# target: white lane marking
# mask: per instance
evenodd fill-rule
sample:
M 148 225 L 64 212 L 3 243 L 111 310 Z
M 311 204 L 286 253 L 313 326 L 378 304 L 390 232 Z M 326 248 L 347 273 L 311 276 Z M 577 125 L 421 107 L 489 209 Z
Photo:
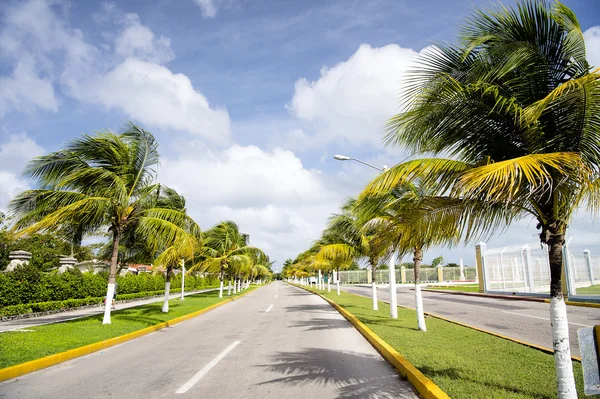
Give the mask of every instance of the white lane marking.
M 273 308 L 273 304 L 271 304 L 266 311 L 267 312 L 271 312 L 269 311 Z
M 551 321 L 549 320 L 551 319 L 542 317 L 536 316 L 528 315 L 517 313 L 505 311 L 502 312 L 508 314 L 509 314 L 526 317 L 539 319 L 547 321 Z M 568 323 L 570 324 L 586 327 L 593 327 L 590 325 L 582 324 L 571 322 Z
M 180 388 L 176 392 L 176 394 L 182 394 L 186 392 L 194 385 L 205 375 L 221 360 L 241 342 L 238 340 L 233 343 L 223 351 L 209 363 L 204 367 L 187 382 Z

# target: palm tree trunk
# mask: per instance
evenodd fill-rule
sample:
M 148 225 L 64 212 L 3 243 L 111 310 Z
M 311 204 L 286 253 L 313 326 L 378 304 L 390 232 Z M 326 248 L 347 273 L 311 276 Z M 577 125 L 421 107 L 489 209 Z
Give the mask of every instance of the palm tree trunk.
M 116 273 L 118 260 L 119 242 L 120 242 L 121 230 L 120 228 L 115 228 L 113 231 L 113 240 L 112 251 L 109 275 L 108 281 L 107 292 L 105 302 L 105 309 L 104 313 L 103 324 L 111 324 L 111 310 L 112 302 L 115 292 Z
M 377 292 L 376 289 L 376 265 L 372 263 L 372 300 L 373 310 L 378 310 Z
M 229 277 L 228 282 L 228 294 L 226 295 L 230 296 L 231 295 L 232 287 L 231 279 Z
M 167 313 L 168 313 L 169 309 L 169 302 L 170 284 L 172 272 L 172 268 L 170 265 L 167 269 L 165 281 L 165 293 L 163 303 L 162 312 Z
M 339 297 L 340 293 L 340 269 L 338 266 L 337 271 L 337 294 Z
M 423 254 L 422 250 L 419 246 L 414 249 L 414 256 L 413 260 L 414 268 L 415 292 L 415 299 L 417 318 L 418 326 L 418 330 L 426 332 L 426 325 L 424 317 L 423 303 L 420 282 L 420 268 L 422 260 Z
M 558 386 L 558 398 L 563 399 L 577 398 L 577 394 L 576 389 L 572 365 L 566 307 L 562 290 L 562 284 L 561 279 L 563 264 L 563 256 L 564 234 L 557 228 L 549 228 L 550 236 L 547 242 L 549 249 L 549 260 L 551 276 L 550 291 L 551 300 L 550 311 L 553 341 L 554 356 Z
M 222 264 L 220 267 L 220 272 L 219 276 L 220 282 L 219 299 L 223 297 L 223 288 L 224 272 L 224 268 Z

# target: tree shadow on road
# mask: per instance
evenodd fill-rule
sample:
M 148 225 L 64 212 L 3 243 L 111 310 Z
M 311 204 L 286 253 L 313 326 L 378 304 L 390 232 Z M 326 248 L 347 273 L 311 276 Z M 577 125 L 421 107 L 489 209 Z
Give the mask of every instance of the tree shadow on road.
M 307 327 L 304 331 L 311 331 L 326 330 L 344 328 L 352 328 L 350 323 L 344 319 L 334 318 L 312 318 L 308 320 L 295 321 L 293 325 L 291 325 L 292 328 L 297 327 Z
M 327 302 L 322 304 L 308 304 L 302 305 L 286 306 L 285 309 L 291 312 L 322 312 L 335 313 L 335 311 Z
M 273 355 L 273 364 L 259 365 L 268 371 L 282 374 L 282 377 L 263 382 L 258 385 L 275 384 L 294 385 L 298 386 L 311 385 L 328 386 L 336 390 L 337 398 L 367 398 L 372 399 L 395 398 L 413 398 L 417 397 L 411 385 L 390 368 L 385 361 L 378 357 L 354 352 L 315 348 L 313 349 L 305 349 L 299 352 L 280 352 Z

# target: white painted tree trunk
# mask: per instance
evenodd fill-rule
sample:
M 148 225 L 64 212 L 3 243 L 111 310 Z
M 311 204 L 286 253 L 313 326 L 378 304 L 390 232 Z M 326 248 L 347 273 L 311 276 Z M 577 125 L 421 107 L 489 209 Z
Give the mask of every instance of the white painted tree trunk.
M 170 282 L 166 282 L 165 285 L 165 294 L 163 302 L 162 312 L 167 313 L 168 313 L 169 309 L 169 298 L 170 286 Z
M 339 297 L 340 293 L 340 282 L 338 277 L 337 284 L 337 294 Z
M 551 297 L 550 313 L 552 329 L 554 355 L 558 384 L 558 399 L 577 399 L 577 394 L 572 365 L 569 338 L 567 314 L 564 298 L 559 298 Z
M 377 298 L 376 283 L 374 282 L 372 282 L 372 300 L 373 310 L 378 310 L 378 303 Z
M 231 280 L 229 280 L 228 283 L 228 296 L 232 295 L 231 294 L 232 288 Z
M 237 282 L 234 278 L 233 285 L 233 293 L 236 294 L 237 292 Z
M 181 277 L 182 277 L 181 289 L 181 293 L 180 300 L 184 300 L 185 284 L 185 263 L 183 259 L 182 262 L 182 273 Z
M 111 284 L 108 284 L 106 297 L 105 304 L 105 309 L 104 313 L 103 324 L 111 324 L 111 310 L 112 302 L 115 290 L 115 284 L 113 283 L 109 283 Z
M 422 295 L 421 288 L 421 284 L 415 284 L 415 297 L 417 317 L 418 325 L 418 329 L 425 332 L 427 331 L 426 326 L 424 315 Z
M 396 285 L 395 273 L 394 254 L 390 257 L 389 266 L 389 286 L 390 308 L 390 317 L 394 319 L 398 318 L 397 304 Z
M 332 292 L 331 291 L 330 276 L 328 276 L 328 281 L 327 285 L 328 293 Z
M 321 290 L 322 284 L 322 275 L 321 270 L 318 270 L 318 289 Z
M 219 294 L 219 298 L 222 298 L 223 296 L 223 290 L 224 284 L 223 280 L 220 280 L 220 287 Z

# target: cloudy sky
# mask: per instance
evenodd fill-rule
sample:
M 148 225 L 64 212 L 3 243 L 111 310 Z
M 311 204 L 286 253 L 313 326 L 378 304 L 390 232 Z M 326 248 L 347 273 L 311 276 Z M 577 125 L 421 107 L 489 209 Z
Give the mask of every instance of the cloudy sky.
M 133 121 L 155 134 L 160 143 L 161 161 L 158 179 L 176 189 L 188 198 L 188 210 L 205 229 L 223 219 L 234 219 L 251 237 L 251 243 L 263 248 L 279 263 L 306 248 L 321 232 L 329 214 L 336 211 L 345 197 L 357 194 L 377 172 L 356 163 L 333 161 L 334 153 L 350 155 L 378 165 L 393 165 L 408 155 L 402 148 L 385 148 L 381 143 L 383 123 L 397 111 L 400 80 L 418 53 L 435 42 L 454 40 L 458 25 L 474 5 L 485 6 L 489 1 L 469 0 L 342 0 L 336 1 L 246 0 L 70 1 L 3 0 L 0 5 L 0 210 L 5 210 L 11 197 L 32 185 L 19 174 L 31 157 L 59 149 L 73 137 L 103 129 L 121 130 L 127 121 Z M 600 8 L 597 0 L 564 0 L 578 16 L 585 33 L 589 62 L 600 66 Z M 535 241 L 535 223 L 526 220 L 489 240 L 490 247 Z M 443 254 L 447 262 L 473 262 L 473 248 L 433 249 L 425 255 L 425 262 Z M 598 230 L 598 226 L 583 213 L 571 224 L 574 235 Z

